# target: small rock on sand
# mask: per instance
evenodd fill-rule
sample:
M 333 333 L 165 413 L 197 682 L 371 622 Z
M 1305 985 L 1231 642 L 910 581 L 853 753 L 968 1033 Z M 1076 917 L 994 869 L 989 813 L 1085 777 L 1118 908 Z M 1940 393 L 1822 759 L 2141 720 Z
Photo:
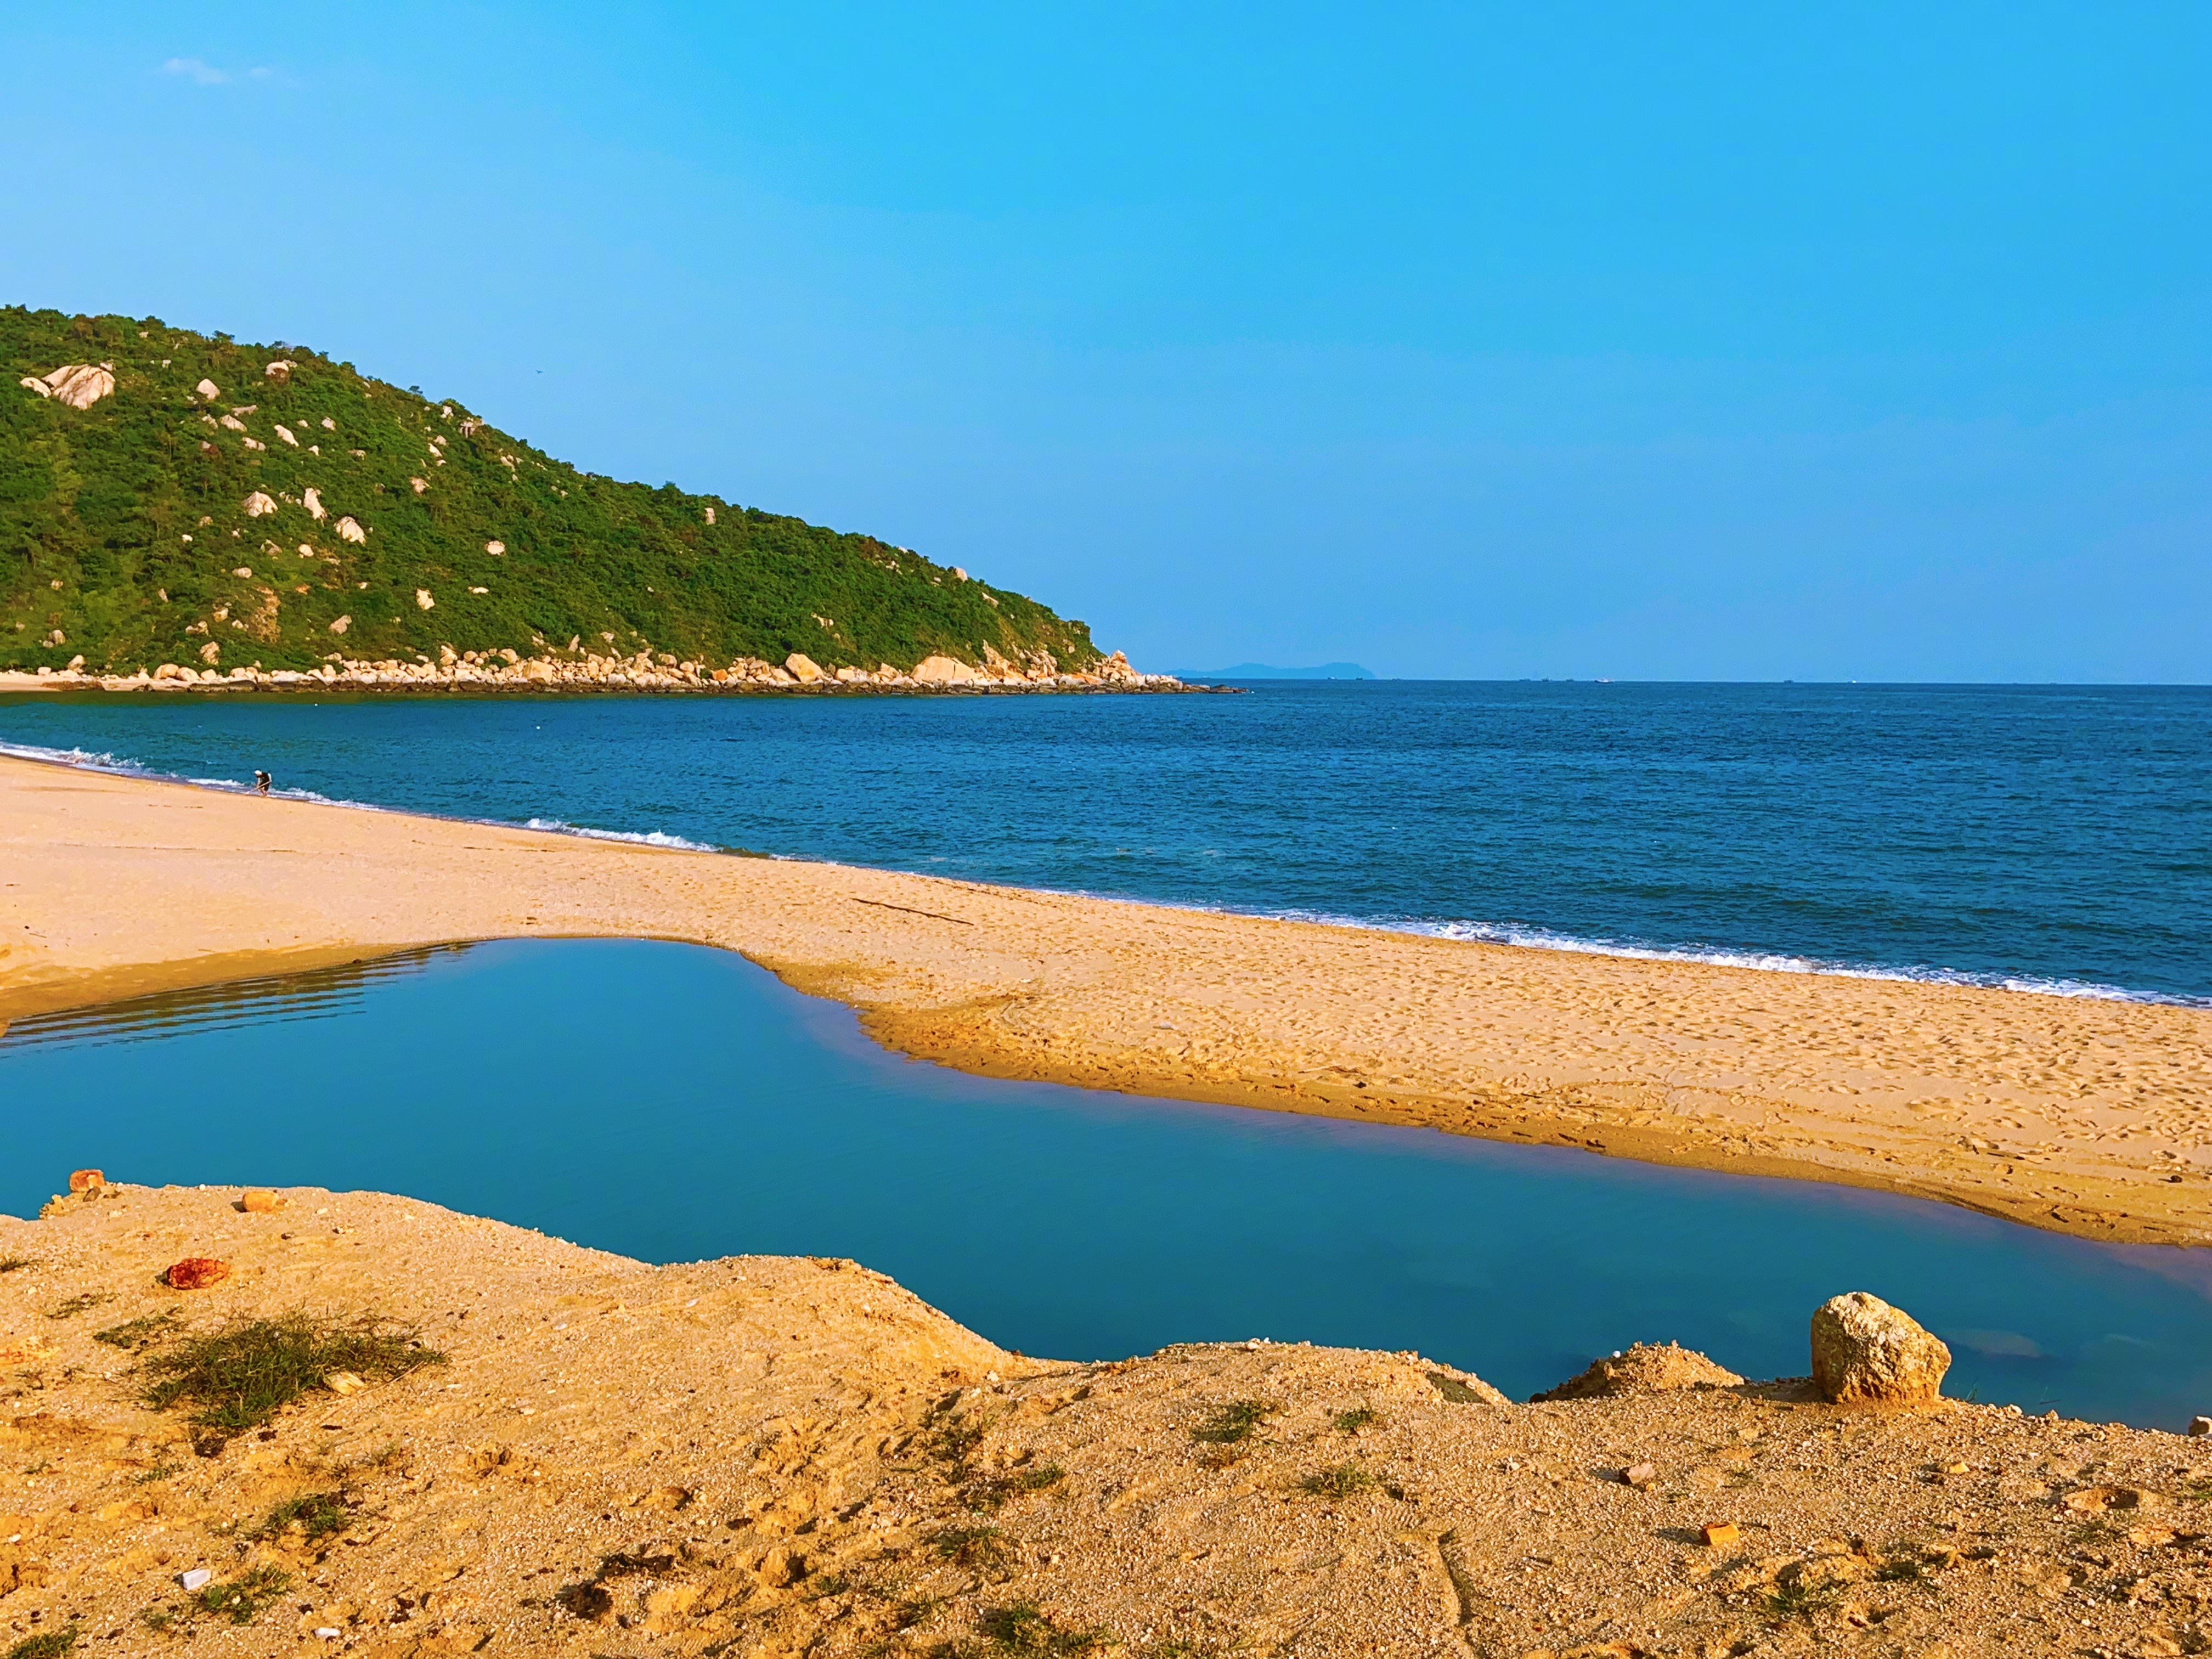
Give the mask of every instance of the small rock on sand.
M 2193 1437 L 2212 1437 L 2212 1416 L 2200 1416 L 2191 1418 L 2186 1431 L 2187 1435 Z
M 231 1269 L 228 1262 L 217 1258 L 191 1257 L 175 1262 L 163 1275 L 164 1282 L 173 1289 L 183 1291 L 204 1289 L 222 1282 L 229 1276 Z
M 248 1213 L 273 1213 L 281 1207 L 282 1200 L 272 1189 L 246 1188 L 242 1192 L 239 1205 L 240 1210 Z
M 73 1171 L 69 1179 L 69 1191 L 74 1194 L 96 1189 L 105 1185 L 103 1172 L 98 1169 L 85 1169 Z
M 1942 1381 L 1952 1360 L 1948 1347 L 1906 1314 L 1867 1292 L 1851 1292 L 1829 1299 L 1813 1316 L 1810 1333 L 1813 1380 L 1817 1391 L 1828 1401 L 1917 1406 L 1940 1398 Z

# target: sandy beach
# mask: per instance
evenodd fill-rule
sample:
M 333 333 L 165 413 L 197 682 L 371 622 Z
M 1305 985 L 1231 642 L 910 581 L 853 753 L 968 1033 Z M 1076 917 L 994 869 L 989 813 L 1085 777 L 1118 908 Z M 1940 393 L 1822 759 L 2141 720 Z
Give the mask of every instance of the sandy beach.
M 0 1019 L 353 959 L 424 945 L 497 938 L 629 936 L 687 940 L 741 952 L 802 990 L 851 1004 L 876 1038 L 896 1048 L 970 1072 L 1381 1121 L 1683 1164 L 1885 1188 L 2107 1241 L 2212 1243 L 2212 1012 L 2030 994 L 1578 955 L 1054 895 L 855 868 L 680 851 L 226 793 L 0 758 Z

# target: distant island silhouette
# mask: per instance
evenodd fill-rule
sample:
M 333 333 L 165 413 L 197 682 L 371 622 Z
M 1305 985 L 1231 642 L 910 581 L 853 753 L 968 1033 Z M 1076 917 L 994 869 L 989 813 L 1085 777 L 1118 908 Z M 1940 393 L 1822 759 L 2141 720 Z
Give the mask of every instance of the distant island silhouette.
M 1368 680 L 1378 678 L 1372 672 L 1356 663 L 1337 662 L 1310 667 L 1279 667 L 1247 662 L 1223 669 L 1202 671 L 1174 670 L 1174 677 L 1187 682 L 1245 679 Z

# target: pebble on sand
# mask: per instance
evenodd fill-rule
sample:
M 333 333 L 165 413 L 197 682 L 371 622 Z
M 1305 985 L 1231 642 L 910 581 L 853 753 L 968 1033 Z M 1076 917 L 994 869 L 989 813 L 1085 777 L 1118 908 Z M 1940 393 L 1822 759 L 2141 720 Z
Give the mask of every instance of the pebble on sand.
M 185 1291 L 208 1288 L 228 1279 L 231 1270 L 228 1262 L 217 1258 L 193 1257 L 179 1261 L 168 1268 L 163 1276 L 165 1283 L 173 1289 Z

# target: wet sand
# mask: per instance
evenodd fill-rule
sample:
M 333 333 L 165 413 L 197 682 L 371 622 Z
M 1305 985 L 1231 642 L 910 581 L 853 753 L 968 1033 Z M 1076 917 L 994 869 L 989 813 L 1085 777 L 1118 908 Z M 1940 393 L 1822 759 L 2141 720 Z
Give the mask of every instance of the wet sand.
M 1434 1127 L 1498 1139 L 1573 1146 L 1650 1161 L 1885 1188 L 2104 1240 L 2212 1243 L 2212 1012 L 1970 988 L 1585 956 L 1055 895 L 848 867 L 698 854 L 228 793 L 0 758 L 0 1019 L 447 942 L 511 937 L 653 937 L 737 950 L 805 992 L 843 1000 L 890 1047 L 975 1073 Z

